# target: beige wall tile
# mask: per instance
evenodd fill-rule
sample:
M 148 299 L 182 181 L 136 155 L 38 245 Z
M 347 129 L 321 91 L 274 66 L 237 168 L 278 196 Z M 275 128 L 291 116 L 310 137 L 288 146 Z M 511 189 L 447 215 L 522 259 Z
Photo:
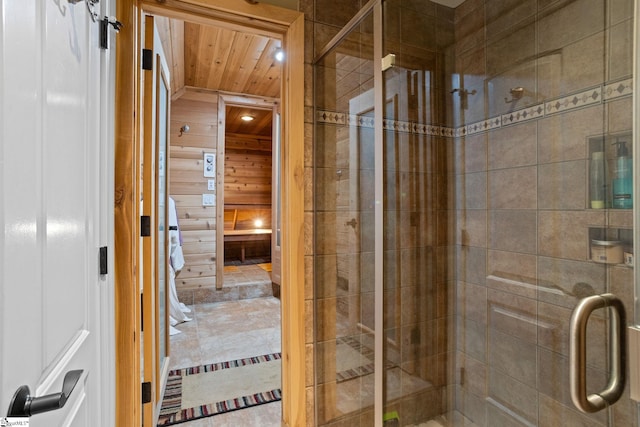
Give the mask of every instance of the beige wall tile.
M 569 352 L 569 327 L 572 310 L 554 305 L 541 302 L 539 305 L 539 312 L 540 320 L 538 324 L 539 340 L 539 345 L 562 355 L 568 356 Z M 604 371 L 607 365 L 607 346 L 606 342 L 607 332 L 607 328 L 603 318 L 594 313 L 590 318 L 587 333 L 587 339 L 590 344 L 587 356 L 587 363 L 592 366 Z
M 459 314 L 479 324 L 487 324 L 487 289 L 485 286 L 475 285 L 471 283 L 459 282 L 457 289 L 457 307 L 459 311 Z
M 539 292 L 538 300 L 562 306 L 573 310 L 579 299 L 584 297 L 605 292 L 606 268 L 604 264 L 599 264 L 588 261 L 573 261 L 556 258 L 538 257 Z
M 458 241 L 456 242 L 461 245 L 480 247 L 486 247 L 487 243 L 487 210 L 465 210 L 463 211 L 457 211 L 457 220 L 456 225 Z
M 487 296 L 487 307 L 489 322 L 489 329 L 516 337 L 528 343 L 537 343 L 537 328 L 535 327 L 537 315 L 537 303 L 535 299 L 527 298 L 502 291 L 498 291 L 494 289 L 489 289 Z
M 536 344 L 510 335 L 505 334 L 489 328 L 489 346 L 488 350 L 489 366 L 492 371 L 490 374 L 492 376 L 494 370 L 503 373 L 516 380 L 527 384 L 531 387 L 535 387 L 536 381 Z
M 508 252 L 492 250 L 488 252 L 488 269 L 487 286 L 494 289 L 531 298 L 535 298 L 537 294 L 536 288 L 537 278 L 537 257 L 534 255 L 523 254 L 514 252 Z
M 600 84 L 605 80 L 605 57 L 606 43 L 605 32 L 601 31 L 593 35 L 578 41 L 562 48 L 562 67 L 560 93 L 556 94 L 551 93 L 547 95 L 541 88 L 541 92 L 550 97 L 569 93 Z
M 630 113 L 632 110 L 632 98 L 626 98 L 624 99 L 618 100 L 608 103 L 608 132 L 612 133 L 628 131 L 632 128 L 632 116 Z
M 538 170 L 539 183 L 538 192 L 538 209 L 579 210 L 585 208 L 588 197 L 586 185 L 587 181 L 586 161 L 582 160 L 539 165 Z
M 485 285 L 486 281 L 486 249 L 482 248 L 466 247 L 460 247 L 458 254 L 458 279 L 465 282 L 474 284 Z
M 458 333 L 457 337 L 458 341 L 457 346 L 458 350 L 465 352 L 468 355 L 480 361 L 485 361 L 487 356 L 486 354 L 487 340 L 486 336 L 487 332 L 485 324 L 479 324 L 471 320 L 465 319 L 460 316 L 456 316 L 457 327 Z
M 483 1 L 472 1 L 470 2 L 464 2 L 464 8 L 470 8 L 476 6 L 472 13 L 468 13 L 461 16 L 456 9 L 456 40 L 460 40 L 484 27 L 484 12 Z
M 604 227 L 604 215 L 600 212 L 596 210 L 594 211 L 579 212 L 571 211 L 539 211 L 539 255 L 578 260 L 585 260 L 589 258 L 589 246 L 588 227 L 600 225 Z
M 634 5 L 634 0 L 608 0 L 610 23 L 609 25 L 613 26 L 621 21 L 629 19 L 633 15 Z
M 537 168 L 534 166 L 526 167 L 496 170 L 492 171 L 488 173 L 489 186 L 489 209 L 536 209 L 537 203 L 538 186 L 537 181 Z
M 568 361 L 565 357 L 541 348 L 538 354 L 539 382 L 540 414 L 541 418 L 539 424 L 541 426 L 550 427 L 557 426 L 559 422 L 563 425 L 581 425 L 597 427 L 606 425 L 607 415 L 603 411 L 589 415 L 581 414 L 572 403 L 569 391 L 569 382 L 565 380 L 569 377 Z M 597 390 L 602 389 L 606 382 L 605 373 L 591 369 L 587 367 L 588 390 Z
M 536 28 L 535 24 L 529 24 L 510 33 L 503 38 L 487 45 L 487 74 L 492 76 L 510 69 L 516 64 L 527 58 L 531 58 L 535 53 L 535 33 Z
M 566 5 L 541 19 L 538 24 L 538 42 L 537 47 L 538 51 L 542 52 L 561 48 L 593 34 L 604 30 L 605 24 L 605 4 L 604 0 L 578 0 L 565 3 Z
M 488 140 L 488 169 L 492 170 L 520 166 L 535 165 L 537 161 L 537 126 L 535 122 L 524 123 L 524 124 L 506 127 L 486 133 Z
M 457 179 L 458 186 L 456 193 L 458 200 L 457 207 L 465 209 L 486 209 L 487 205 L 487 173 L 482 172 L 463 175 Z
M 487 141 L 489 137 L 485 132 L 457 139 L 456 144 L 456 158 L 457 160 L 456 167 L 460 169 L 455 171 L 462 173 L 466 171 L 466 173 L 486 171 L 487 169 Z
M 315 0 L 315 21 L 340 27 L 344 26 L 358 11 L 360 6 L 359 2 L 348 2 L 337 0 Z
M 507 32 L 511 32 L 524 25 L 528 25 L 528 21 L 534 18 L 537 10 L 537 0 L 493 0 L 486 3 L 485 11 L 486 17 L 486 30 L 489 41 L 502 37 Z
M 604 132 L 604 110 L 602 106 L 595 106 L 545 118 L 538 121 L 538 155 L 539 163 L 547 163 L 568 160 L 587 159 L 586 144 L 587 136 L 599 135 Z
M 537 213 L 534 211 L 509 210 L 507 211 L 492 211 L 489 215 L 489 247 L 496 250 L 511 251 L 526 253 L 536 253 L 537 247 L 536 237 L 537 225 Z
M 633 20 L 626 20 L 612 27 L 609 31 L 608 68 L 607 78 L 610 80 L 626 77 L 631 75 L 633 66 L 632 62 L 633 54 Z
M 506 408 L 536 426 L 538 413 L 537 394 L 535 387 L 535 382 L 522 382 L 511 376 L 506 374 L 493 366 L 489 371 L 489 397 L 498 402 Z M 535 360 L 534 360 L 532 365 L 535 373 Z M 535 359 L 535 350 L 531 356 Z M 529 364 L 524 368 L 530 368 Z

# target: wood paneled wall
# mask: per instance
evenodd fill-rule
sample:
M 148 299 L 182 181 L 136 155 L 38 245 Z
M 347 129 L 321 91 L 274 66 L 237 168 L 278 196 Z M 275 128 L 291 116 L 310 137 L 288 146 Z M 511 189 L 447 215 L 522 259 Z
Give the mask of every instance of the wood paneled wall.
M 225 137 L 225 160 L 224 183 L 225 227 L 239 229 L 255 229 L 254 221 L 258 219 L 262 220 L 265 228 L 271 228 L 272 178 L 272 136 L 230 133 L 226 132 Z M 263 242 L 246 242 L 244 245 L 249 256 L 268 257 L 271 252 L 270 244 Z M 233 241 L 224 244 L 225 250 L 225 260 L 237 258 L 237 245 Z M 229 215 L 235 217 L 234 226 L 228 223 L 227 219 Z
M 172 101 L 171 108 L 170 159 L 170 177 L 169 190 L 176 203 L 179 224 L 182 234 L 185 266 L 176 279 L 176 286 L 179 298 L 188 304 L 192 303 L 192 291 L 204 288 L 216 288 L 216 206 L 202 207 L 202 193 L 215 194 L 215 190 L 207 190 L 208 178 L 203 176 L 203 153 L 217 153 L 218 97 L 217 93 L 187 89 L 179 98 Z M 190 132 L 180 135 L 180 129 L 185 124 L 189 124 Z
M 272 137 L 227 133 L 225 137 L 225 160 L 224 195 L 225 206 L 230 205 L 271 205 L 272 177 Z

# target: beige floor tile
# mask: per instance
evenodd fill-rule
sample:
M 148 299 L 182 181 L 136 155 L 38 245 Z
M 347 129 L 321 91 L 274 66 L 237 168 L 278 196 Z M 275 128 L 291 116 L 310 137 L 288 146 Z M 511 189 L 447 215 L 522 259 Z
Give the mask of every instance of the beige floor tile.
M 203 364 L 214 363 L 273 353 L 281 351 L 280 301 L 273 297 L 259 298 L 193 305 L 188 307 L 193 311 L 189 315 L 193 320 L 175 326 L 181 333 L 171 337 L 171 356 L 170 369 L 183 368 Z M 263 427 L 280 426 L 281 412 L 281 401 L 267 404 L 180 424 L 186 427 L 217 427 L 222 426 L 245 427 L 259 426 Z M 258 270 L 257 274 L 266 273 L 261 268 L 253 266 Z

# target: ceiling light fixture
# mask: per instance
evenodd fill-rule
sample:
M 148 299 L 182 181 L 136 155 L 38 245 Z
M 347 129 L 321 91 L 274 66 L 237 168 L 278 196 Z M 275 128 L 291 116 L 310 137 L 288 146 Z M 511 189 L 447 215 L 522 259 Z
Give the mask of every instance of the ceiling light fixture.
M 285 53 L 284 52 L 281 48 L 277 48 L 275 52 L 274 57 L 277 60 L 275 61 L 281 62 L 283 61 L 285 57 Z
M 245 114 L 241 116 L 241 120 L 246 121 L 244 122 L 249 122 L 254 120 L 254 116 L 247 114 Z

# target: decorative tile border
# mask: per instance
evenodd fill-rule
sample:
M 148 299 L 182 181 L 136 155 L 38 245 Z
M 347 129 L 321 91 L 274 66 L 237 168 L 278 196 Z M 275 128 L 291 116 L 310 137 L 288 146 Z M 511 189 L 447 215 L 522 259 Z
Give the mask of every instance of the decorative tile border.
M 455 128 L 412 122 L 383 119 L 383 129 L 412 134 L 449 137 L 461 137 L 491 130 L 569 111 L 574 109 L 601 104 L 605 102 L 633 95 L 633 79 L 629 78 L 619 81 L 611 82 L 541 103 L 464 126 Z M 374 117 L 356 115 L 323 110 L 317 110 L 316 115 L 317 122 L 323 123 L 374 128 Z
M 632 94 L 633 90 L 633 79 L 630 78 L 625 80 L 620 81 L 606 84 L 603 90 L 603 96 L 604 100 L 609 100 L 614 99 Z
M 550 101 L 545 103 L 545 115 L 548 115 L 562 112 L 573 109 L 601 103 L 602 99 L 602 88 L 600 85 L 599 87 L 587 90 Z
M 528 107 L 502 115 L 502 125 L 505 126 L 539 118 L 544 116 L 545 106 L 542 104 L 532 106 Z

